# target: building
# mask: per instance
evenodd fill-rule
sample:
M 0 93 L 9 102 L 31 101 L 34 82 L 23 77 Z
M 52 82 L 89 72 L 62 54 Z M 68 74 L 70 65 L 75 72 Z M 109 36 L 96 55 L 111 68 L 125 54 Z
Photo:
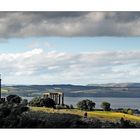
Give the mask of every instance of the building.
M 46 92 L 48 93 L 44 93 L 43 96 L 49 98 L 53 99 L 57 105 L 64 105 L 64 93 L 60 92 Z

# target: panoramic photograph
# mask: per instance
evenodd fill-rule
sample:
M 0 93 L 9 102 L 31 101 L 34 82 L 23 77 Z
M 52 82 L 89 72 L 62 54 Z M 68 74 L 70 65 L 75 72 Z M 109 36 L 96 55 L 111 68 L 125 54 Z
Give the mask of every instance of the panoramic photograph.
M 71 128 L 75 129 L 80 128 L 140 128 L 140 12 L 122 12 L 84 11 L 47 11 L 41 12 L 37 11 L 23 12 L 1 12 L 0 13 L 0 128 Z

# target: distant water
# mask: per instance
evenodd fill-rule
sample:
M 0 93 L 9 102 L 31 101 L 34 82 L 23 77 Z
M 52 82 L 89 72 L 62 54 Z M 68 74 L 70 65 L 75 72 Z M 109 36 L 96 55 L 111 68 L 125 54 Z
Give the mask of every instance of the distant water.
M 99 98 L 95 97 L 86 97 L 88 98 L 84 97 L 79 97 L 81 98 L 77 97 L 66 97 L 65 100 L 66 104 L 73 104 L 75 106 L 77 102 L 84 99 L 88 99 L 93 100 L 96 104 L 96 108 L 101 108 L 100 106 L 103 101 L 107 101 L 107 102 L 111 103 L 111 108 L 128 108 L 139 109 L 140 111 L 140 98 L 113 98 L 109 97 L 111 98 L 105 97 L 100 98 L 98 97 Z
M 82 100 L 87 99 L 93 100 L 96 104 L 96 108 L 100 108 L 100 104 L 104 101 L 106 101 L 110 103 L 111 103 L 111 108 L 128 108 L 139 109 L 140 111 L 140 98 L 116 98 L 112 97 L 114 98 L 110 97 L 65 97 L 64 100 L 65 104 L 76 106 L 77 102 Z M 33 97 L 31 97 L 22 97 L 28 99 L 29 102 L 32 98 Z

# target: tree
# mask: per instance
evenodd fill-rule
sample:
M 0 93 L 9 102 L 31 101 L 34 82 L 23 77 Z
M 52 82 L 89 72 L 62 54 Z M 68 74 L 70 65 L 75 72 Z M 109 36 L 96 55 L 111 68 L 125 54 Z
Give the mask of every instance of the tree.
M 7 101 L 7 102 L 19 104 L 21 101 L 22 100 L 21 97 L 20 97 L 17 95 L 10 95 L 6 97 Z
M 74 109 L 73 105 L 71 103 L 70 108 L 70 109 Z
M 135 124 L 133 123 L 129 120 L 124 120 L 124 118 L 121 118 L 120 121 L 120 127 L 123 128 L 136 128 Z
M 41 107 L 40 104 L 41 97 L 34 97 L 29 103 L 30 107 L 31 106 Z
M 95 103 L 92 101 L 88 99 L 80 101 L 77 103 L 77 106 L 80 110 L 91 111 L 95 108 Z
M 104 111 L 110 111 L 110 103 L 106 102 L 102 102 L 101 104 L 101 108 L 102 107 Z
M 49 98 L 44 98 L 40 100 L 40 105 L 42 106 L 49 107 L 53 107 L 54 108 L 56 104 L 55 103 L 53 99 Z
M 131 115 L 133 115 L 133 110 L 132 109 L 128 109 L 127 113 Z
M 0 106 L 0 127 L 3 128 L 17 128 L 15 127 L 19 128 L 21 123 L 20 122 L 22 119 L 22 114 L 30 109 L 28 107 L 21 104 L 13 104 L 13 102 L 7 102 L 9 101 L 2 103 Z
M 41 107 L 45 106 L 46 107 L 53 107 L 54 108 L 56 104 L 55 103 L 53 99 L 49 98 L 46 98 L 36 97 L 32 99 L 29 103 L 30 106 L 34 106 Z
M 28 105 L 28 100 L 27 99 L 23 99 L 21 103 L 24 105 Z

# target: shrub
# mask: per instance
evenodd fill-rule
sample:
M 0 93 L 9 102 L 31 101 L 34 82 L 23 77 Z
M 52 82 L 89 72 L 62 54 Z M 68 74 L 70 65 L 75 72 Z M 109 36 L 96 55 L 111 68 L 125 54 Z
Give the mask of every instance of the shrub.
M 124 118 L 121 118 L 120 121 L 120 127 L 123 128 L 135 128 L 136 127 L 134 123 L 133 123 L 129 120 L 124 120 Z
M 127 108 L 123 108 L 123 111 L 122 112 L 127 114 L 128 110 Z
M 62 105 L 56 105 L 55 108 L 58 109 L 64 109 L 66 108 Z
M 128 114 L 133 115 L 133 110 L 129 108 L 124 108 L 122 112 Z
M 77 115 L 72 114 L 68 114 L 54 113 L 38 112 L 25 112 L 27 113 L 23 113 L 20 120 L 20 127 L 25 128 L 72 128 L 75 121 L 78 121 L 81 117 Z
M 56 105 L 53 99 L 49 98 L 45 98 L 41 99 L 41 103 L 40 101 L 41 106 L 50 107 L 51 107 L 55 108 L 55 104 Z
M 101 108 L 102 107 L 104 111 L 110 111 L 111 110 L 110 107 L 110 103 L 106 102 L 102 102 L 101 104 Z
M 10 95 L 6 97 L 7 101 L 7 102 L 12 103 L 14 103 L 19 104 L 21 101 L 22 100 L 21 97 L 20 97 L 17 95 Z
M 1 98 L 0 100 L 0 104 L 5 102 L 5 98 Z
M 70 109 L 69 105 L 64 104 L 64 106 L 67 108 L 65 109 Z
M 95 107 L 95 103 L 92 101 L 87 99 L 85 100 L 79 101 L 77 104 L 78 109 L 88 111 L 92 111 Z
M 70 109 L 74 109 L 73 105 L 70 105 Z
M 56 105 L 56 107 L 55 105 L 56 109 L 69 109 L 71 108 L 67 105 Z
M 23 99 L 21 103 L 24 105 L 28 105 L 28 100 L 27 99 Z
M 28 107 L 21 104 L 17 104 L 10 102 L 6 102 L 2 104 L 0 104 L 0 128 L 13 128 L 18 127 L 20 119 L 22 113 L 29 110 L 29 108 Z
M 40 103 L 41 99 L 41 97 L 34 97 L 29 103 L 30 107 L 31 106 L 41 107 Z
M 129 109 L 128 108 L 127 114 L 133 115 L 133 110 Z
M 43 106 L 47 107 L 51 107 L 55 108 L 55 104 L 56 105 L 53 99 L 49 98 L 46 98 L 36 97 L 32 99 L 29 103 L 30 106 L 43 107 Z

